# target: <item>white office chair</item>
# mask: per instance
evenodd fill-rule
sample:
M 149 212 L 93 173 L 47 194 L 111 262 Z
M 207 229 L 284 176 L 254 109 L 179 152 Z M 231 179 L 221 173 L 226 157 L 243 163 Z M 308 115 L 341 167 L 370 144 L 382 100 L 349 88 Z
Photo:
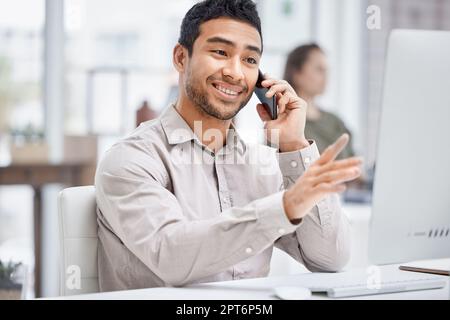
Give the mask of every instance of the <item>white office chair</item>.
M 58 199 L 58 212 L 59 228 L 60 250 L 60 296 L 99 292 L 97 261 L 97 248 L 98 244 L 95 190 L 93 186 L 67 188 L 60 192 Z

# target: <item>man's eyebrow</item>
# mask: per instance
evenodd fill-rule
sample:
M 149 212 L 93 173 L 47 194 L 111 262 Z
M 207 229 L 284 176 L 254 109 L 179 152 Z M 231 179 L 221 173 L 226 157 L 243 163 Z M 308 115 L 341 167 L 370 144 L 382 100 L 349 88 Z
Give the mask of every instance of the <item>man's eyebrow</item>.
M 236 45 L 233 41 L 220 37 L 211 37 L 213 38 L 208 38 L 207 41 L 209 43 L 221 43 L 234 47 L 236 47 Z M 246 48 L 248 50 L 254 51 L 255 52 L 259 55 L 261 55 L 261 49 L 256 46 L 251 45 L 247 45 Z

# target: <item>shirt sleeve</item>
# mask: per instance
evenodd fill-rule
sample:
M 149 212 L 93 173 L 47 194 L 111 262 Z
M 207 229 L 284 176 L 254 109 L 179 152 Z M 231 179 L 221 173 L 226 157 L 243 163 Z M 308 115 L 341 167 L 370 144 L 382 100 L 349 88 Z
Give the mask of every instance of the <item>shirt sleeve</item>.
M 275 242 L 275 246 L 284 251 L 301 263 L 311 271 L 331 272 L 341 270 L 349 260 L 350 256 L 350 228 L 347 218 L 343 212 L 340 203 L 338 194 L 332 194 L 319 202 L 311 211 L 308 215 L 303 218 L 295 231 L 287 235 L 282 236 Z M 297 151 L 282 153 L 278 153 L 278 159 L 283 178 L 284 188 L 288 189 L 320 155 L 315 142 L 311 140 L 309 146 Z
M 110 153 L 102 162 L 97 170 L 96 181 L 97 205 L 115 233 L 130 251 L 142 261 L 145 265 L 168 285 L 177 286 L 187 284 L 201 278 L 224 271 L 228 268 L 254 255 L 258 254 L 273 244 L 280 236 L 294 232 L 297 227 L 287 219 L 282 202 L 283 190 L 256 200 L 244 206 L 229 208 L 216 217 L 199 220 L 188 220 L 174 194 L 164 187 L 161 181 L 165 173 L 156 165 L 157 161 L 149 161 L 148 154 L 143 155 L 133 150 L 125 158 Z

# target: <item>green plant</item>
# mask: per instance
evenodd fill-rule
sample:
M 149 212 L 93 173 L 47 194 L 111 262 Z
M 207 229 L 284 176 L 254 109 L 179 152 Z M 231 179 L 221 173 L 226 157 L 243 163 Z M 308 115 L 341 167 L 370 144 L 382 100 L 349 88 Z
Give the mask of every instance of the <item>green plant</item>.
M 18 269 L 21 265 L 21 263 L 12 263 L 14 262 L 3 263 L 0 259 L 0 300 L 5 299 L 9 300 L 12 299 L 17 300 L 15 299 L 20 299 L 22 287 L 22 283 L 17 283 L 14 279 L 15 275 L 14 274 Z
M 14 263 L 11 261 L 6 264 L 7 263 L 3 263 L 0 259 L 0 280 L 11 280 L 13 274 L 21 264 L 22 263 Z

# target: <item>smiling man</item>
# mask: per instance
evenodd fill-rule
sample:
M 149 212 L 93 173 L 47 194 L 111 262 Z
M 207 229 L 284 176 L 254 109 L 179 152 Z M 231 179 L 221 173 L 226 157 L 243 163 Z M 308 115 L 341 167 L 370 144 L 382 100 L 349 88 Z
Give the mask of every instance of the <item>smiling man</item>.
M 349 259 L 349 227 L 340 207 L 337 193 L 345 189 L 344 183 L 360 176 L 361 158 L 352 158 L 336 161 L 336 157 L 348 141 L 348 136 L 343 136 L 320 155 L 314 142 L 304 136 L 306 104 L 285 81 L 267 77 L 262 86 L 269 88 L 268 97 L 276 95 L 279 110 L 277 120 L 272 120 L 262 105 L 256 106 L 267 133 L 267 138 L 276 148 L 246 143 L 233 128 L 232 119 L 249 101 L 258 77 L 258 68 L 263 50 L 260 21 L 254 3 L 250 0 L 207 0 L 194 5 L 183 18 L 179 41 L 173 51 L 173 64 L 179 74 L 179 98 L 173 105 L 168 106 L 159 118 L 143 124 L 129 136 L 116 144 L 106 153 L 97 170 L 96 185 L 99 231 L 99 283 L 102 291 L 164 286 L 178 286 L 194 283 L 260 277 L 268 275 L 273 246 L 279 247 L 312 271 L 339 271 Z

